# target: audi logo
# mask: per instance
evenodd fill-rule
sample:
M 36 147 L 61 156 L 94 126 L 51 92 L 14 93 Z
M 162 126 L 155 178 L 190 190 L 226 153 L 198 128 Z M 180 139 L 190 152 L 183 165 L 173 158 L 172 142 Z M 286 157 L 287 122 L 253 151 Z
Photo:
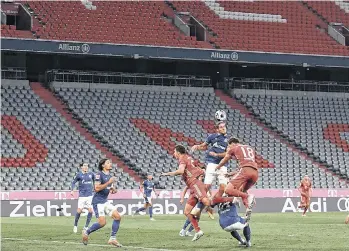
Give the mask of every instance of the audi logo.
M 343 198 L 345 197 L 341 198 L 337 201 L 337 207 L 340 212 L 344 212 L 348 211 L 349 213 L 349 197 L 347 198 Z

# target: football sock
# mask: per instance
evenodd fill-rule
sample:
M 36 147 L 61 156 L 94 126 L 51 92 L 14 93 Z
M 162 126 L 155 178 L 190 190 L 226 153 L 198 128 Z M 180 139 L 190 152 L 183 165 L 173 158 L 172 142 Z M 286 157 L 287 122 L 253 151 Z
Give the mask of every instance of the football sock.
M 185 230 L 186 230 L 186 229 L 190 223 L 190 220 L 187 218 L 184 224 L 182 229 Z
M 81 213 L 79 213 L 77 212 L 75 216 L 74 226 L 77 226 L 78 224 L 78 223 Z
M 120 220 L 114 220 L 112 224 L 112 228 L 111 237 L 114 237 L 115 239 L 116 234 L 118 231 L 120 224 Z
M 250 227 L 248 224 L 245 228 L 244 226 L 243 233 L 245 238 L 247 242 L 249 242 L 251 238 L 251 232 Z
M 231 232 L 232 237 L 233 237 L 237 240 L 242 243 L 244 243 L 244 242 L 239 234 L 239 233 L 235 230 Z
M 306 207 L 305 205 L 303 215 L 305 215 L 308 209 L 307 205 Z
M 101 228 L 101 225 L 97 222 L 93 224 L 86 232 L 88 235 L 93 232 L 96 231 Z
M 143 211 L 146 209 L 143 207 L 138 209 L 137 208 L 136 213 L 140 213 L 138 212 Z
M 191 224 L 188 230 L 186 231 L 190 232 L 194 230 L 194 228 L 192 224 Z
M 149 213 L 151 219 L 153 215 L 153 209 L 151 205 L 149 208 Z
M 85 227 L 87 228 L 89 225 L 92 218 L 92 213 L 89 212 L 87 216 Z
M 200 228 L 198 224 L 198 221 L 193 215 L 189 214 L 186 216 L 188 217 L 196 232 L 199 232 L 200 230 Z

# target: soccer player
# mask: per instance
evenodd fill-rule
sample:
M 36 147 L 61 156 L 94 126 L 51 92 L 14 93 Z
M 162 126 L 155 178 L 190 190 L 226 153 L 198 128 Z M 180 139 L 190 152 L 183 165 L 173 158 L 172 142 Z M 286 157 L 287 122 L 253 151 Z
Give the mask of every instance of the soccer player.
M 239 139 L 233 137 L 228 140 L 228 148 L 226 156 L 219 163 L 216 168 L 219 169 L 225 165 L 232 157 L 235 157 L 238 163 L 239 170 L 232 178 L 227 186 L 225 190 L 226 195 L 234 197 L 241 197 L 244 204 L 247 209 L 246 216 L 249 218 L 251 214 L 253 205 L 255 204 L 255 196 L 251 194 L 250 195 L 246 192 L 258 181 L 258 167 L 255 161 L 255 150 L 248 145 L 241 144 Z
M 85 229 L 87 229 L 91 220 L 93 212 L 91 201 L 92 203 L 93 187 L 93 181 L 95 180 L 95 176 L 93 172 L 88 172 L 88 164 L 86 163 L 82 163 L 81 165 L 80 163 L 81 172 L 78 172 L 74 178 L 71 185 L 71 196 L 74 196 L 74 189 L 75 183 L 77 183 L 78 181 L 79 187 L 79 195 L 77 212 L 76 212 L 73 231 L 75 233 L 77 233 L 77 227 L 79 219 L 83 209 L 87 209 L 88 210 L 87 221 L 86 219 Z
M 171 176 L 182 175 L 183 179 L 187 186 L 190 190 L 190 195 L 185 205 L 184 214 L 188 217 L 196 232 L 192 240 L 192 241 L 196 241 L 201 238 L 204 234 L 198 225 L 198 221 L 191 213 L 192 210 L 199 201 L 203 203 L 205 207 L 206 206 L 210 206 L 211 202 L 207 195 L 207 190 L 204 184 L 198 178 L 203 175 L 203 170 L 198 167 L 193 165 L 193 160 L 188 154 L 184 146 L 180 145 L 176 145 L 174 152 L 174 156 L 179 162 L 179 167 L 176 171 L 164 173 L 160 174 L 163 176 Z M 223 202 L 231 198 L 218 198 L 220 199 L 215 199 L 212 203 L 217 204 L 215 203 Z
M 144 201 L 144 206 L 136 210 L 132 215 L 133 216 L 138 213 L 142 211 L 145 211 L 148 207 L 149 209 L 150 220 L 154 221 L 155 219 L 152 217 L 153 215 L 152 199 L 151 196 L 153 191 L 158 197 L 159 195 L 155 190 L 155 185 L 153 181 L 152 182 L 153 177 L 152 175 L 148 175 L 147 178 L 147 180 L 143 181 L 143 182 L 140 187 L 140 191 L 143 193 Z
M 174 156 L 179 162 L 179 169 L 173 172 L 162 173 L 161 176 L 171 176 L 182 175 L 183 179 L 187 186 L 190 190 L 190 196 L 187 201 L 185 206 L 184 213 L 189 219 L 195 230 L 195 234 L 192 241 L 196 241 L 204 235 L 203 231 L 199 227 L 197 219 L 192 215 L 190 213 L 199 200 L 206 206 L 210 206 L 210 201 L 207 197 L 207 192 L 206 188 L 202 182 L 197 179 L 204 172 L 200 168 L 193 165 L 193 160 L 188 154 L 184 146 L 180 145 L 176 145 L 174 152 Z
M 240 245 L 245 245 L 243 246 L 250 247 L 251 245 L 251 231 L 247 219 L 245 219 L 239 216 L 237 210 L 236 203 L 239 203 L 235 199 L 234 202 L 219 203 L 217 206 L 218 206 L 219 222 L 222 229 L 228 232 L 230 232 L 233 237 L 238 240 Z M 244 233 L 245 240 L 242 239 L 238 232 L 238 230 L 243 230 L 243 235 Z
M 300 184 L 298 188 L 299 191 L 301 195 L 301 203 L 299 207 L 300 208 L 304 208 L 304 210 L 302 216 L 306 216 L 306 213 L 310 206 L 310 200 L 312 193 L 312 184 L 309 177 L 306 175 L 305 175 Z
M 121 217 L 116 208 L 110 203 L 107 200 L 109 193 L 117 193 L 114 183 L 117 179 L 115 177 L 111 177 L 110 173 L 109 173 L 112 168 L 112 164 L 110 160 L 105 158 L 99 161 L 98 168 L 100 172 L 95 175 L 95 193 L 92 200 L 92 204 L 94 212 L 98 221 L 86 230 L 84 229 L 82 233 L 82 240 L 83 244 L 87 245 L 89 236 L 91 233 L 105 226 L 106 224 L 106 219 L 105 215 L 108 214 L 113 219 L 111 235 L 108 244 L 118 247 L 123 247 L 116 239 L 116 234 L 118 231 L 121 219 Z
M 345 224 L 348 224 L 349 222 L 349 213 L 347 217 L 346 216 Z
M 227 168 L 224 164 L 218 171 L 216 168 L 220 161 L 225 157 L 228 144 L 226 123 L 222 121 L 216 124 L 216 133 L 209 135 L 205 141 L 205 142 L 199 145 L 194 145 L 191 149 L 191 151 L 203 150 L 207 150 L 205 160 L 207 164 L 206 168 L 206 172 L 204 182 L 209 192 L 210 191 L 213 181 L 218 177 L 219 186 L 219 190 L 216 195 L 220 197 L 224 195 L 223 194 L 228 181 L 226 176 L 227 172 Z

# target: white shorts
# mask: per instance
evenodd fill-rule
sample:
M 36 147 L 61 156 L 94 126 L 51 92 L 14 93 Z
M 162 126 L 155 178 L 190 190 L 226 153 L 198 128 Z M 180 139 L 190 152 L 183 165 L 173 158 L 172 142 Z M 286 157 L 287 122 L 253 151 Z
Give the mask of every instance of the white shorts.
M 243 230 L 247 224 L 245 223 L 244 223 L 239 222 L 235 223 L 231 225 L 227 226 L 229 227 L 224 228 L 225 231 L 230 232 L 237 230 Z
M 87 209 L 92 208 L 92 197 L 94 196 L 90 196 L 88 197 L 79 197 L 78 202 L 78 208 L 83 209 Z
M 148 197 L 144 198 L 144 203 L 146 204 L 147 203 L 152 205 L 152 198 L 151 197 Z
M 219 164 L 209 163 L 208 162 L 206 169 L 205 175 L 204 184 L 209 184 L 211 185 L 216 178 L 217 176 L 219 184 L 225 184 L 225 186 L 228 182 L 228 180 L 225 176 L 227 173 L 227 167 L 225 166 L 222 167 L 218 170 L 216 170 L 216 168 L 218 165 Z
M 117 209 L 111 202 L 107 202 L 105 203 L 97 204 L 93 204 L 93 209 L 96 216 L 98 218 L 102 216 L 103 218 L 106 215 L 112 216 L 113 211 L 117 210 Z

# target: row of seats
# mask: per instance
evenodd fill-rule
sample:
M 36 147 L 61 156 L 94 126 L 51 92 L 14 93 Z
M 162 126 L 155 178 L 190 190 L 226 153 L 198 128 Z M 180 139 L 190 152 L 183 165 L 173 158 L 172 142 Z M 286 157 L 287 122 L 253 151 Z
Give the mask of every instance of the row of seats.
M 2 144 L 1 159 L 1 165 L 2 169 L 0 178 L 2 190 L 38 190 L 56 190 L 69 189 L 72 179 L 78 169 L 79 162 L 88 162 L 92 170 L 96 171 L 96 164 L 100 158 L 105 157 L 99 150 L 81 135 L 75 131 L 73 127 L 50 105 L 44 103 L 31 89 L 28 83 L 24 86 L 20 80 L 21 86 L 11 85 L 3 85 L 1 91 L 1 104 L 2 114 L 1 121 L 2 127 L 1 140 Z M 133 178 L 113 164 L 116 175 L 120 177 L 118 184 L 120 189 L 127 188 L 136 188 L 140 185 Z
M 303 148 L 308 150 L 314 157 L 327 164 L 333 166 L 333 170 L 338 174 L 348 178 L 349 174 L 349 98 L 341 97 L 320 97 L 304 96 L 300 99 L 299 97 L 286 95 L 281 96 L 272 94 L 268 95 L 262 95 L 246 92 L 241 94 L 237 94 L 236 98 L 252 109 L 257 116 L 272 127 L 281 132 Z
M 226 1 L 206 0 L 204 1 L 100 1 L 92 1 L 97 10 L 89 10 L 79 1 L 62 2 L 48 1 L 32 1 L 27 3 L 35 16 L 32 31 L 18 31 L 12 26 L 2 25 L 1 36 L 33 38 L 48 39 L 90 42 L 154 45 L 212 49 L 216 46 L 222 49 L 256 51 L 334 55 L 349 56 L 349 49 L 345 46 L 339 44 L 328 35 L 316 27 L 322 27 L 318 17 L 299 1 Z M 166 17 L 174 18 L 174 11 L 168 6 L 173 6 L 177 12 L 188 12 L 205 25 L 211 31 L 207 33 L 208 41 L 197 41 L 196 36 L 186 36 Z M 336 1 L 308 1 L 308 4 L 330 21 L 349 24 L 348 14 L 341 9 Z M 42 20 L 41 24 L 36 20 Z
M 257 161 L 260 168 L 260 177 L 256 188 L 296 188 L 301 178 L 306 174 L 310 175 L 316 188 L 347 188 L 347 184 L 331 174 L 317 167 L 311 160 L 300 155 L 275 137 L 239 109 L 232 109 L 222 98 L 219 92 L 214 93 L 212 89 L 193 89 L 190 93 L 172 89 L 153 90 L 142 87 L 142 90 L 135 89 L 95 89 L 69 88 L 59 85 L 55 87 L 55 94 L 64 101 L 79 120 L 103 145 L 116 154 L 130 167 L 140 175 L 152 173 L 159 188 L 172 189 L 182 189 L 181 177 L 159 177 L 160 172 L 174 171 L 179 166 L 173 155 L 173 148 L 178 142 L 188 147 L 204 141 L 208 134 L 214 131 L 213 115 L 217 109 L 226 110 L 228 117 L 227 123 L 229 135 L 237 136 L 257 150 L 258 154 Z M 36 190 L 69 189 L 71 181 L 78 168 L 78 164 L 84 161 L 89 163 L 94 172 L 99 159 L 105 156 L 71 126 L 55 109 L 45 103 L 30 89 L 29 85 L 19 86 L 4 85 L 1 94 L 3 114 L 1 139 L 3 147 L 1 164 L 3 168 L 0 176 L 1 188 L 5 190 L 21 189 L 26 190 Z M 281 131 L 291 139 L 309 151 L 322 162 L 332 166 L 338 175 L 349 175 L 347 166 L 349 162 L 348 139 L 348 99 L 329 97 L 322 98 L 270 96 L 251 94 L 241 94 L 236 97 L 248 107 L 253 108 L 253 112 L 267 123 Z M 139 185 L 131 176 L 114 164 L 113 175 L 117 176 L 119 189 L 136 189 Z M 204 165 L 205 152 L 194 152 L 193 157 Z M 233 160 L 228 169 L 233 171 L 237 165 Z
M 179 30 L 173 25 L 163 18 L 163 14 L 172 11 L 164 2 L 131 1 L 133 2 L 113 1 L 109 2 L 97 1 L 92 2 L 98 8 L 92 11 L 87 9 L 79 2 L 65 2 L 39 1 L 37 2 L 28 2 L 31 8 L 46 25 L 34 27 L 34 30 L 39 37 L 43 39 L 58 39 L 75 41 L 96 42 L 116 43 L 147 44 L 169 46 L 175 46 L 201 48 L 212 48 L 211 44 L 201 41 L 197 41 L 195 37 L 183 37 Z
M 318 188 L 337 187 L 346 187 L 345 183 L 341 182 L 337 177 L 327 173 L 313 164 L 310 160 L 303 157 L 290 149 L 288 145 L 281 142 L 238 110 L 233 109 L 209 88 L 205 94 L 201 91 L 186 92 L 165 90 L 161 91 L 134 89 L 130 90 L 110 89 L 106 90 L 59 87 L 55 87 L 56 93 L 69 107 L 80 120 L 98 137 L 108 143 L 109 149 L 116 152 L 135 170 L 141 174 L 153 173 L 160 186 L 169 189 L 181 189 L 180 177 L 159 177 L 160 172 L 171 171 L 177 169 L 177 161 L 172 157 L 174 144 L 180 143 L 188 147 L 204 141 L 209 132 L 213 132 L 213 116 L 216 110 L 221 109 L 227 111 L 228 117 L 227 123 L 229 134 L 237 136 L 256 148 L 260 156 L 259 163 L 261 168 L 260 178 L 256 188 L 294 188 L 298 186 L 300 177 L 306 174 L 310 175 L 314 181 L 314 186 Z M 205 155 L 203 152 L 195 152 L 192 156 L 203 164 Z M 235 169 L 237 163 L 233 162 L 229 170 Z
M 321 15 L 329 22 L 339 23 L 343 23 L 345 26 L 349 27 L 349 13 L 347 13 L 335 2 L 341 2 L 339 1 L 305 1 L 307 5 L 314 9 L 315 10 Z
M 298 2 L 296 1 L 274 1 L 270 2 L 262 1 L 209 1 L 209 4 L 215 3 L 219 3 L 220 8 L 231 13 L 249 13 L 278 15 L 282 17 L 286 22 L 255 21 L 246 19 L 239 20 L 222 18 L 213 10 L 208 7 L 206 1 L 170 1 L 178 11 L 191 13 L 218 35 L 209 39 L 221 48 L 227 49 L 265 51 L 296 52 L 300 53 L 313 54 L 344 55 L 349 55 L 349 51 L 347 47 L 340 45 L 326 34 L 321 32 L 314 27 L 319 23 L 317 17 Z M 330 4 L 335 5 L 333 2 L 327 2 Z
M 12 25 L 6 25 L 2 24 L 1 27 L 1 36 L 4 37 L 10 37 L 27 38 L 34 38 L 33 34 L 31 31 L 25 30 L 18 30 L 17 31 L 16 26 Z

